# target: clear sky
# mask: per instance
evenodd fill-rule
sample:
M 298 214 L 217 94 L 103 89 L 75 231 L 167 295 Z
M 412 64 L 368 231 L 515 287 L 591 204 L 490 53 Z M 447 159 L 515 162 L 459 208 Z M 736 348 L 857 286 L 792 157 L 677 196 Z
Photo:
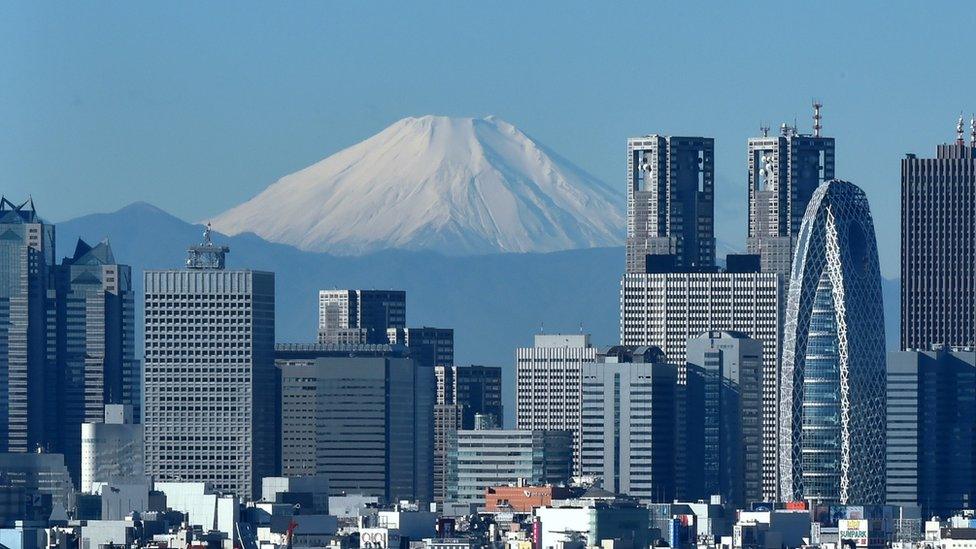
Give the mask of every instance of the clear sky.
M 932 156 L 936 143 L 951 140 L 958 112 L 976 110 L 973 51 L 976 40 L 976 9 L 971 2 L 636 2 L 448 2 L 262 2 L 144 2 L 0 3 L 0 191 L 16 199 L 32 192 L 42 215 L 56 221 L 145 200 L 188 220 L 199 220 L 248 199 L 273 181 L 366 137 L 404 116 L 430 114 L 465 116 L 498 115 L 604 180 L 624 187 L 625 138 L 646 133 L 715 136 L 719 238 L 737 244 L 745 239 L 745 142 L 764 122 L 774 127 L 795 120 L 809 132 L 811 98 L 824 101 L 824 134 L 837 137 L 837 173 L 866 189 L 874 210 L 885 275 L 898 274 L 899 159 L 908 151 Z

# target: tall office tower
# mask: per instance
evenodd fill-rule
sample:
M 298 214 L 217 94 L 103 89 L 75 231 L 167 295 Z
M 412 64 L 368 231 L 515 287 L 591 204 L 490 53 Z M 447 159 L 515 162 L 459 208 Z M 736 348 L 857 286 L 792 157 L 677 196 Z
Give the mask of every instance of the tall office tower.
M 105 404 L 103 421 L 83 423 L 80 430 L 81 448 L 81 493 L 91 493 L 94 482 L 144 482 L 144 433 L 142 425 L 134 423 L 134 408 L 128 404 Z
M 55 406 L 57 386 L 54 357 L 48 355 L 49 315 L 52 311 L 53 270 L 55 253 L 55 228 L 38 217 L 32 200 L 17 205 L 0 196 L 0 452 L 26 452 L 50 445 L 50 434 L 57 432 Z
M 65 455 L 65 462 L 76 483 L 81 479 L 81 424 L 102 422 L 105 406 L 111 404 L 130 405 L 135 423 L 140 421 L 141 403 L 141 374 L 134 347 L 135 327 L 134 302 L 130 266 L 118 264 L 107 241 L 91 246 L 79 239 L 72 257 L 66 257 L 56 269 L 57 306 L 56 325 L 59 381 L 58 400 L 59 439 L 56 449 Z
M 782 333 L 781 319 L 785 294 L 781 277 L 775 273 L 727 272 L 677 272 L 653 274 L 625 274 L 622 280 L 621 299 L 621 344 L 626 345 L 652 345 L 662 348 L 669 362 L 679 367 L 679 381 L 684 382 L 688 340 L 710 330 L 741 332 L 762 343 L 763 447 L 763 499 L 775 500 L 777 496 L 777 461 L 779 382 L 779 358 Z
M 419 436 L 420 430 L 433 429 L 433 369 L 417 366 L 403 346 L 375 345 L 278 344 L 276 348 L 276 362 L 281 374 L 281 426 L 282 476 L 317 475 L 326 476 L 333 493 L 361 493 L 391 502 L 403 499 L 432 501 L 432 439 Z
M 225 255 L 230 249 L 213 244 L 208 226 L 202 244 L 190 246 L 186 270 L 150 270 L 145 272 L 145 403 L 144 416 L 146 473 L 158 481 L 210 482 L 214 489 L 247 498 L 260 495 L 261 478 L 276 474 L 277 457 L 276 402 L 277 375 L 274 363 L 275 318 L 275 276 L 270 272 L 225 269 Z
M 368 290 L 319 290 L 319 303 L 318 342 L 325 344 L 383 344 L 388 342 L 388 328 L 406 328 L 406 296 L 404 291 Z
M 885 337 L 879 265 L 874 228 L 867 197 L 861 189 L 848 182 L 834 180 L 821 185 L 813 195 L 802 223 L 792 270 L 785 325 L 781 388 L 782 397 L 780 442 L 781 496 L 784 500 L 807 500 L 817 503 L 882 504 L 885 497 Z
M 709 267 L 715 264 L 714 211 L 714 142 L 712 138 L 650 135 L 628 139 L 627 150 L 628 183 L 627 273 L 645 273 L 647 255 L 675 255 L 678 267 Z
M 476 416 L 491 416 L 496 425 L 501 425 L 503 421 L 503 410 L 501 396 L 501 368 L 474 365 L 466 367 L 446 366 L 435 366 L 436 400 L 434 411 L 434 454 L 433 463 L 434 473 L 433 484 L 435 501 L 443 501 L 447 496 L 448 452 L 451 445 L 456 439 L 457 432 L 463 429 L 468 430 L 476 428 L 475 421 Z
M 516 353 L 516 429 L 568 430 L 573 433 L 574 471 L 579 473 L 580 429 L 580 375 L 582 364 L 596 360 L 597 349 L 591 345 L 589 334 L 539 334 L 535 336 L 533 347 L 517 348 Z
M 388 343 L 392 345 L 402 345 L 407 347 L 410 351 L 411 356 L 420 367 L 453 366 L 454 362 L 454 329 L 425 327 L 417 328 L 400 328 L 388 328 L 387 333 Z
M 902 182 L 901 257 L 901 349 L 928 349 L 931 345 L 966 346 L 976 345 L 976 220 L 976 118 L 972 119 L 971 142 L 966 146 L 963 137 L 963 120 L 959 118 L 956 143 L 938 146 L 936 158 L 921 159 L 910 153 L 901 163 Z
M 709 331 L 689 340 L 687 352 L 689 386 L 697 385 L 701 392 L 701 408 L 694 409 L 689 405 L 688 416 L 697 419 L 685 434 L 689 443 L 685 461 L 688 465 L 691 500 L 704 499 L 714 494 L 721 494 L 724 500 L 744 509 L 748 503 L 763 501 L 762 376 L 762 343 L 740 332 L 723 332 Z
M 768 128 L 763 128 L 763 136 L 748 139 L 749 198 L 747 251 L 761 256 L 762 272 L 777 272 L 788 278 L 792 259 L 794 246 L 807 205 L 815 190 L 820 184 L 834 178 L 834 138 L 820 136 L 820 103 L 814 103 L 814 131 L 812 135 L 799 134 L 796 128 L 782 124 L 780 136 L 768 136 Z
M 891 505 L 920 506 L 923 517 L 939 516 L 946 517 L 966 509 L 971 509 L 976 498 L 976 434 L 971 426 L 976 412 L 976 353 L 971 349 L 954 349 L 938 346 L 927 351 L 906 351 L 889 353 L 887 367 L 887 503 Z
M 532 485 L 550 484 L 555 485 L 568 483 L 572 475 L 572 435 L 567 431 L 521 430 L 506 430 L 491 429 L 487 430 L 459 430 L 455 443 L 450 450 L 450 464 L 448 500 L 471 505 L 484 505 L 486 488 L 499 486 L 514 485 L 521 480 Z
M 617 494 L 625 494 L 645 502 L 667 502 L 675 499 L 676 489 L 675 469 L 677 452 L 676 426 L 677 368 L 667 363 L 662 351 L 655 347 L 614 346 L 602 352 L 596 361 L 584 364 L 582 368 L 581 461 L 580 470 L 582 475 L 601 478 L 604 489 Z

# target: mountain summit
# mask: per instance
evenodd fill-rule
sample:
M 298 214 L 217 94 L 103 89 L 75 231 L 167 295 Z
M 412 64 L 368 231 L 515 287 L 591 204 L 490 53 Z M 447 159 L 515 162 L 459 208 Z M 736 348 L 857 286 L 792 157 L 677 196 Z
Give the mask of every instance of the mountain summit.
M 213 218 L 214 229 L 226 234 L 252 232 L 267 240 L 292 245 L 304 250 L 354 255 L 390 248 L 434 251 L 447 255 L 468 255 L 502 252 L 541 252 L 622 244 L 625 220 L 622 194 L 525 135 L 516 127 L 492 115 L 483 119 L 426 116 L 402 119 L 376 135 L 297 172 L 280 179 L 252 199 Z

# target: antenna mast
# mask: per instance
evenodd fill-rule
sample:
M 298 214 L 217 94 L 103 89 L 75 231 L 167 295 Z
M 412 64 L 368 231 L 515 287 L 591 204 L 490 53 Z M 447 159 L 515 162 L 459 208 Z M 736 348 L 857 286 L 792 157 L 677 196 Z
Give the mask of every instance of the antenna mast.
M 819 100 L 814 100 L 813 104 L 814 112 L 814 117 L 813 115 L 814 123 L 813 127 L 814 133 L 814 137 L 820 137 L 822 127 L 821 122 L 822 118 L 821 113 L 821 109 L 823 105 Z

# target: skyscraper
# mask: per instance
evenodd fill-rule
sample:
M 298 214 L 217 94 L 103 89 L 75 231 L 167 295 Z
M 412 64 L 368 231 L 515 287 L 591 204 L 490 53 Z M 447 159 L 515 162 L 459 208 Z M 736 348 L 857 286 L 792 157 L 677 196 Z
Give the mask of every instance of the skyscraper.
M 684 460 L 689 466 L 689 498 L 696 501 L 718 493 L 727 501 L 745 509 L 746 504 L 763 500 L 762 375 L 762 343 L 739 332 L 723 332 L 709 331 L 689 340 L 687 352 L 689 386 L 697 385 L 701 395 L 699 409 L 692 409 L 695 402 L 689 403 L 686 413 L 693 419 L 684 436 L 688 439 L 688 450 Z
M 582 370 L 581 455 L 580 474 L 601 478 L 604 489 L 617 494 L 625 494 L 646 502 L 668 502 L 674 499 L 676 492 L 676 409 L 677 369 L 666 362 L 663 352 L 655 347 L 637 347 L 615 346 L 603 351 L 597 362 L 584 364 Z
M 815 190 L 820 184 L 834 178 L 834 138 L 820 136 L 820 104 L 815 102 L 814 131 L 813 135 L 799 134 L 796 128 L 783 124 L 779 136 L 768 136 L 768 128 L 763 129 L 763 136 L 748 139 L 749 198 L 747 251 L 761 256 L 762 272 L 777 272 L 788 278 L 794 246 L 807 205 Z
M 774 500 L 777 494 L 777 467 L 779 360 L 782 331 L 781 319 L 785 294 L 781 277 L 777 273 L 707 271 L 703 272 L 625 273 L 621 283 L 621 344 L 634 346 L 649 345 L 660 347 L 665 353 L 669 362 L 678 366 L 679 381 L 684 382 L 688 340 L 706 332 L 718 330 L 741 332 L 762 343 L 762 369 L 763 499 Z
M 53 272 L 55 252 L 55 228 L 41 219 L 37 214 L 32 200 L 17 205 L 0 196 L 0 452 L 28 452 L 48 445 L 51 434 L 57 433 L 55 357 L 48 354 L 49 314 L 53 312 Z
M 972 426 L 976 410 L 976 353 L 971 349 L 954 349 L 938 346 L 930 350 L 892 352 L 888 354 L 887 375 L 887 503 L 891 505 L 920 506 L 923 517 L 939 516 L 947 517 L 966 509 L 971 509 L 976 498 L 976 435 Z
M 598 349 L 591 345 L 589 334 L 536 334 L 533 347 L 517 348 L 516 353 L 516 429 L 568 430 L 573 433 L 574 466 L 579 472 L 580 428 L 580 373 L 583 364 L 595 361 Z
M 382 344 L 388 341 L 388 328 L 406 328 L 406 297 L 404 291 L 382 290 L 319 290 L 319 343 L 330 344 Z
M 57 313 L 56 317 L 57 365 L 60 378 L 57 403 L 59 427 L 57 450 L 65 455 L 65 462 L 76 483 L 80 481 L 82 424 L 102 422 L 106 404 L 130 405 L 133 421 L 139 423 L 141 414 L 141 372 L 135 356 L 135 317 L 130 266 L 117 263 L 107 240 L 93 246 L 79 239 L 72 257 L 65 258 L 56 270 Z
M 674 255 L 678 267 L 707 267 L 715 264 L 714 213 L 714 142 L 712 138 L 650 135 L 628 139 L 627 154 L 628 183 L 627 273 L 645 273 L 647 255 Z
M 921 159 L 910 153 L 901 162 L 902 183 L 901 256 L 901 349 L 929 349 L 932 345 L 963 346 L 976 346 L 976 209 L 976 117 L 971 122 L 971 142 L 966 145 L 963 135 L 963 121 L 959 118 L 955 143 L 938 145 L 936 158 Z
M 398 327 L 400 328 L 388 328 L 387 332 L 388 342 L 392 345 L 401 345 L 408 348 L 412 357 L 420 367 L 453 366 L 454 362 L 454 329 L 429 327 L 409 328 Z
M 230 249 L 211 243 L 209 226 L 202 244 L 190 246 L 186 270 L 150 270 L 145 272 L 145 433 L 146 473 L 161 481 L 206 481 L 218 490 L 233 493 L 243 498 L 259 497 L 262 477 L 274 475 L 277 463 L 276 397 L 278 380 L 274 364 L 275 318 L 275 282 L 273 273 L 248 270 L 225 270 L 225 255 Z
M 403 499 L 432 501 L 432 440 L 421 433 L 433 432 L 433 368 L 416 366 L 405 347 L 387 345 L 278 344 L 276 348 L 276 363 L 281 372 L 281 425 L 282 471 L 283 476 L 314 475 L 326 476 L 332 493 L 351 492 L 380 497 L 389 503 Z
M 780 442 L 781 494 L 782 499 L 845 504 L 882 504 L 885 497 L 885 381 L 884 328 L 879 266 L 874 228 L 867 198 L 862 190 L 849 182 L 834 180 L 819 186 L 810 201 L 800 229 L 791 275 L 784 338 L 781 391 L 782 398 Z

